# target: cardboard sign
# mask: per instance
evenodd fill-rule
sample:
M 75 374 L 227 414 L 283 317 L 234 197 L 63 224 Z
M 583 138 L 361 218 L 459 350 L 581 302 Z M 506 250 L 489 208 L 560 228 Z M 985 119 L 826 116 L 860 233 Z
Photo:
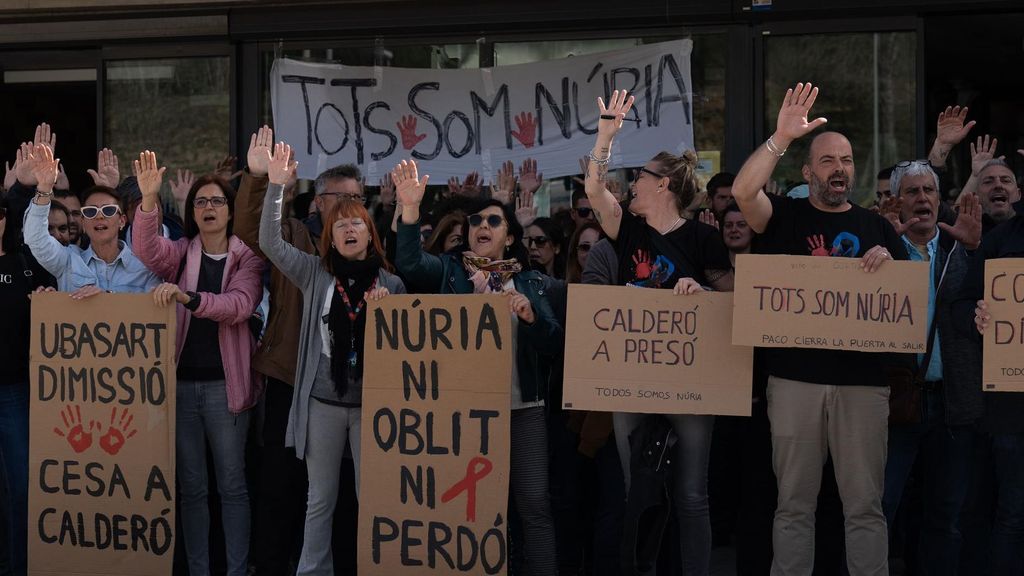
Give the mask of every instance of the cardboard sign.
M 732 343 L 765 347 L 813 348 L 879 352 L 925 353 L 928 325 L 929 264 L 924 262 L 888 261 L 870 275 L 860 269 L 860 258 L 774 255 L 738 255 L 736 263 L 735 300 Z
M 518 65 L 470 69 L 416 69 L 385 67 L 355 67 L 277 59 L 271 71 L 273 119 L 277 137 L 293 145 L 300 178 L 314 178 L 322 171 L 344 163 L 357 164 L 369 181 L 374 182 L 404 159 L 415 158 L 420 165 L 420 174 L 429 174 L 436 183 L 478 171 L 486 182 L 493 181 L 503 162 L 510 160 L 518 166 L 528 157 L 540 160 L 539 169 L 550 178 L 579 173 L 579 159 L 593 149 L 599 117 L 598 96 L 608 103 L 611 90 L 626 89 L 637 98 L 612 148 L 611 167 L 640 166 L 660 151 L 680 152 L 694 149 L 690 40 L 678 40 L 611 52 Z
M 67 293 L 45 293 L 32 296 L 30 436 L 28 527 L 29 575 L 167 575 L 172 569 L 174 544 L 175 444 L 175 307 L 157 308 L 148 294 L 100 294 L 83 301 L 73 301 Z
M 445 574 L 505 574 L 508 556 L 505 535 L 508 494 L 510 400 L 513 340 L 507 295 L 432 296 L 393 295 L 369 306 L 367 318 L 363 388 L 358 566 L 360 575 Z
M 983 376 L 984 390 L 996 392 L 1024 392 L 1024 258 L 986 260 L 985 265 L 985 299 L 992 319 L 984 335 L 983 362 Z
M 732 313 L 732 294 L 707 292 L 686 296 L 674 295 L 671 291 L 628 287 L 573 285 L 569 287 L 564 373 L 563 407 L 567 409 L 675 414 L 750 415 L 753 348 L 731 345 Z

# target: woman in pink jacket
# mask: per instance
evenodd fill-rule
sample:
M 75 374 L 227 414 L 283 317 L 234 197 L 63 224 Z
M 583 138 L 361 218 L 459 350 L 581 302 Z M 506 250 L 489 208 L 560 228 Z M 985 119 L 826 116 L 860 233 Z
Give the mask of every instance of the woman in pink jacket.
M 133 249 L 140 260 L 154 273 L 166 281 L 153 291 L 157 305 L 178 304 L 177 359 L 176 457 L 185 548 L 191 576 L 209 576 L 209 518 L 207 496 L 206 443 L 212 451 L 224 525 L 228 576 L 245 576 L 248 559 L 250 512 L 244 470 L 244 452 L 249 420 L 249 409 L 255 405 L 261 390 L 249 365 L 255 345 L 248 321 L 262 297 L 262 261 L 231 232 L 234 190 L 224 181 L 212 175 L 197 179 L 187 195 L 184 219 L 186 237 L 173 242 L 160 236 L 159 192 L 165 168 L 158 168 L 155 154 L 147 150 L 134 165 L 143 197 L 132 227 Z

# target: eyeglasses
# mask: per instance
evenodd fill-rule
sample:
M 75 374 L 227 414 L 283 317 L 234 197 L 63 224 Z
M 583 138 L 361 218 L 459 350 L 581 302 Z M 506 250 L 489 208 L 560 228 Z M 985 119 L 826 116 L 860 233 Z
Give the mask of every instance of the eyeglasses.
M 535 246 L 542 248 L 546 246 L 551 242 L 550 238 L 543 236 L 526 236 L 523 240 L 526 245 L 530 247 Z
M 117 215 L 121 210 L 119 206 L 115 204 L 108 204 L 99 207 L 93 206 L 86 206 L 82 207 L 81 212 L 83 217 L 91 220 L 101 216 L 105 218 L 111 218 Z
M 593 246 L 589 243 L 581 243 L 577 245 L 577 251 L 582 253 L 586 253 L 590 251 L 592 247 Z
M 208 205 L 214 208 L 219 208 L 227 205 L 227 198 L 223 196 L 216 196 L 212 197 L 195 197 L 193 201 L 194 208 L 205 209 Z
M 486 221 L 490 228 L 496 228 L 500 226 L 504 223 L 504 219 L 502 216 L 495 214 L 491 214 L 486 217 Z M 469 226 L 476 227 L 481 226 L 485 219 L 484 215 L 478 214 L 473 214 L 468 217 Z
M 632 170 L 632 179 L 634 183 L 645 173 L 649 175 L 653 176 L 657 178 L 663 178 L 667 176 L 644 167 Z
M 913 165 L 917 165 L 930 166 L 929 160 L 925 159 L 920 159 L 918 160 L 905 160 L 900 162 L 895 165 L 896 168 L 907 168 Z
M 593 209 L 589 207 L 579 207 L 575 209 L 577 215 L 581 218 L 589 218 L 593 212 Z
M 348 201 L 352 201 L 360 203 L 365 203 L 366 199 L 366 196 L 357 194 L 346 194 L 335 192 L 324 192 L 319 195 L 322 197 L 331 197 L 337 199 Z

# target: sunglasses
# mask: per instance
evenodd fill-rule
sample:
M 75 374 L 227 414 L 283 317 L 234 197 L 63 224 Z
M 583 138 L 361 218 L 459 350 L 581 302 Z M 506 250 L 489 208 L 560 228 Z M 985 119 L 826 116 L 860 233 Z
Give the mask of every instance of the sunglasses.
M 504 219 L 501 215 L 493 214 L 486 217 L 486 221 L 490 228 L 496 228 L 500 226 L 504 223 Z M 469 226 L 476 227 L 481 226 L 485 219 L 484 215 L 478 214 L 473 214 L 468 217 Z
M 916 164 L 926 166 L 930 166 L 929 160 L 923 159 L 917 160 L 905 160 L 900 162 L 895 165 L 895 167 L 900 168 L 906 168 Z
M 581 243 L 577 245 L 577 251 L 580 252 L 585 253 L 590 251 L 592 247 L 593 246 L 589 243 Z
M 101 215 L 105 218 L 111 218 L 117 215 L 121 210 L 119 206 L 115 204 L 108 204 L 99 207 L 93 206 L 86 206 L 82 207 L 81 212 L 82 216 L 87 219 L 95 219 Z
M 546 246 L 550 243 L 550 238 L 543 236 L 527 236 L 523 238 L 526 245 L 531 247 L 535 245 L 538 247 L 542 248 Z
M 593 212 L 593 209 L 589 207 L 579 207 L 575 209 L 577 215 L 581 218 L 589 218 Z
M 657 178 L 661 178 L 665 177 L 665 175 L 646 168 L 647 167 L 641 167 L 632 171 L 632 179 L 635 183 L 644 173 L 653 176 Z
M 223 196 L 216 196 L 214 197 L 195 197 L 193 201 L 193 207 L 203 209 L 209 205 L 216 209 L 227 205 L 228 199 Z

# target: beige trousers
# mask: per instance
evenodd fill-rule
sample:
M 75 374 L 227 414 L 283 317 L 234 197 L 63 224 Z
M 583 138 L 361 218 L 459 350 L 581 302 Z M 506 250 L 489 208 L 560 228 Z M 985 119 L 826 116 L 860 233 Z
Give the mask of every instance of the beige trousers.
M 828 386 L 773 377 L 769 378 L 767 396 L 773 448 L 773 463 L 778 485 L 778 502 L 773 531 L 774 557 L 771 576 L 809 576 L 813 570 L 815 514 L 823 467 L 831 452 L 844 514 L 847 565 L 851 576 L 887 576 L 888 535 L 882 505 L 888 434 L 889 388 L 880 386 Z

